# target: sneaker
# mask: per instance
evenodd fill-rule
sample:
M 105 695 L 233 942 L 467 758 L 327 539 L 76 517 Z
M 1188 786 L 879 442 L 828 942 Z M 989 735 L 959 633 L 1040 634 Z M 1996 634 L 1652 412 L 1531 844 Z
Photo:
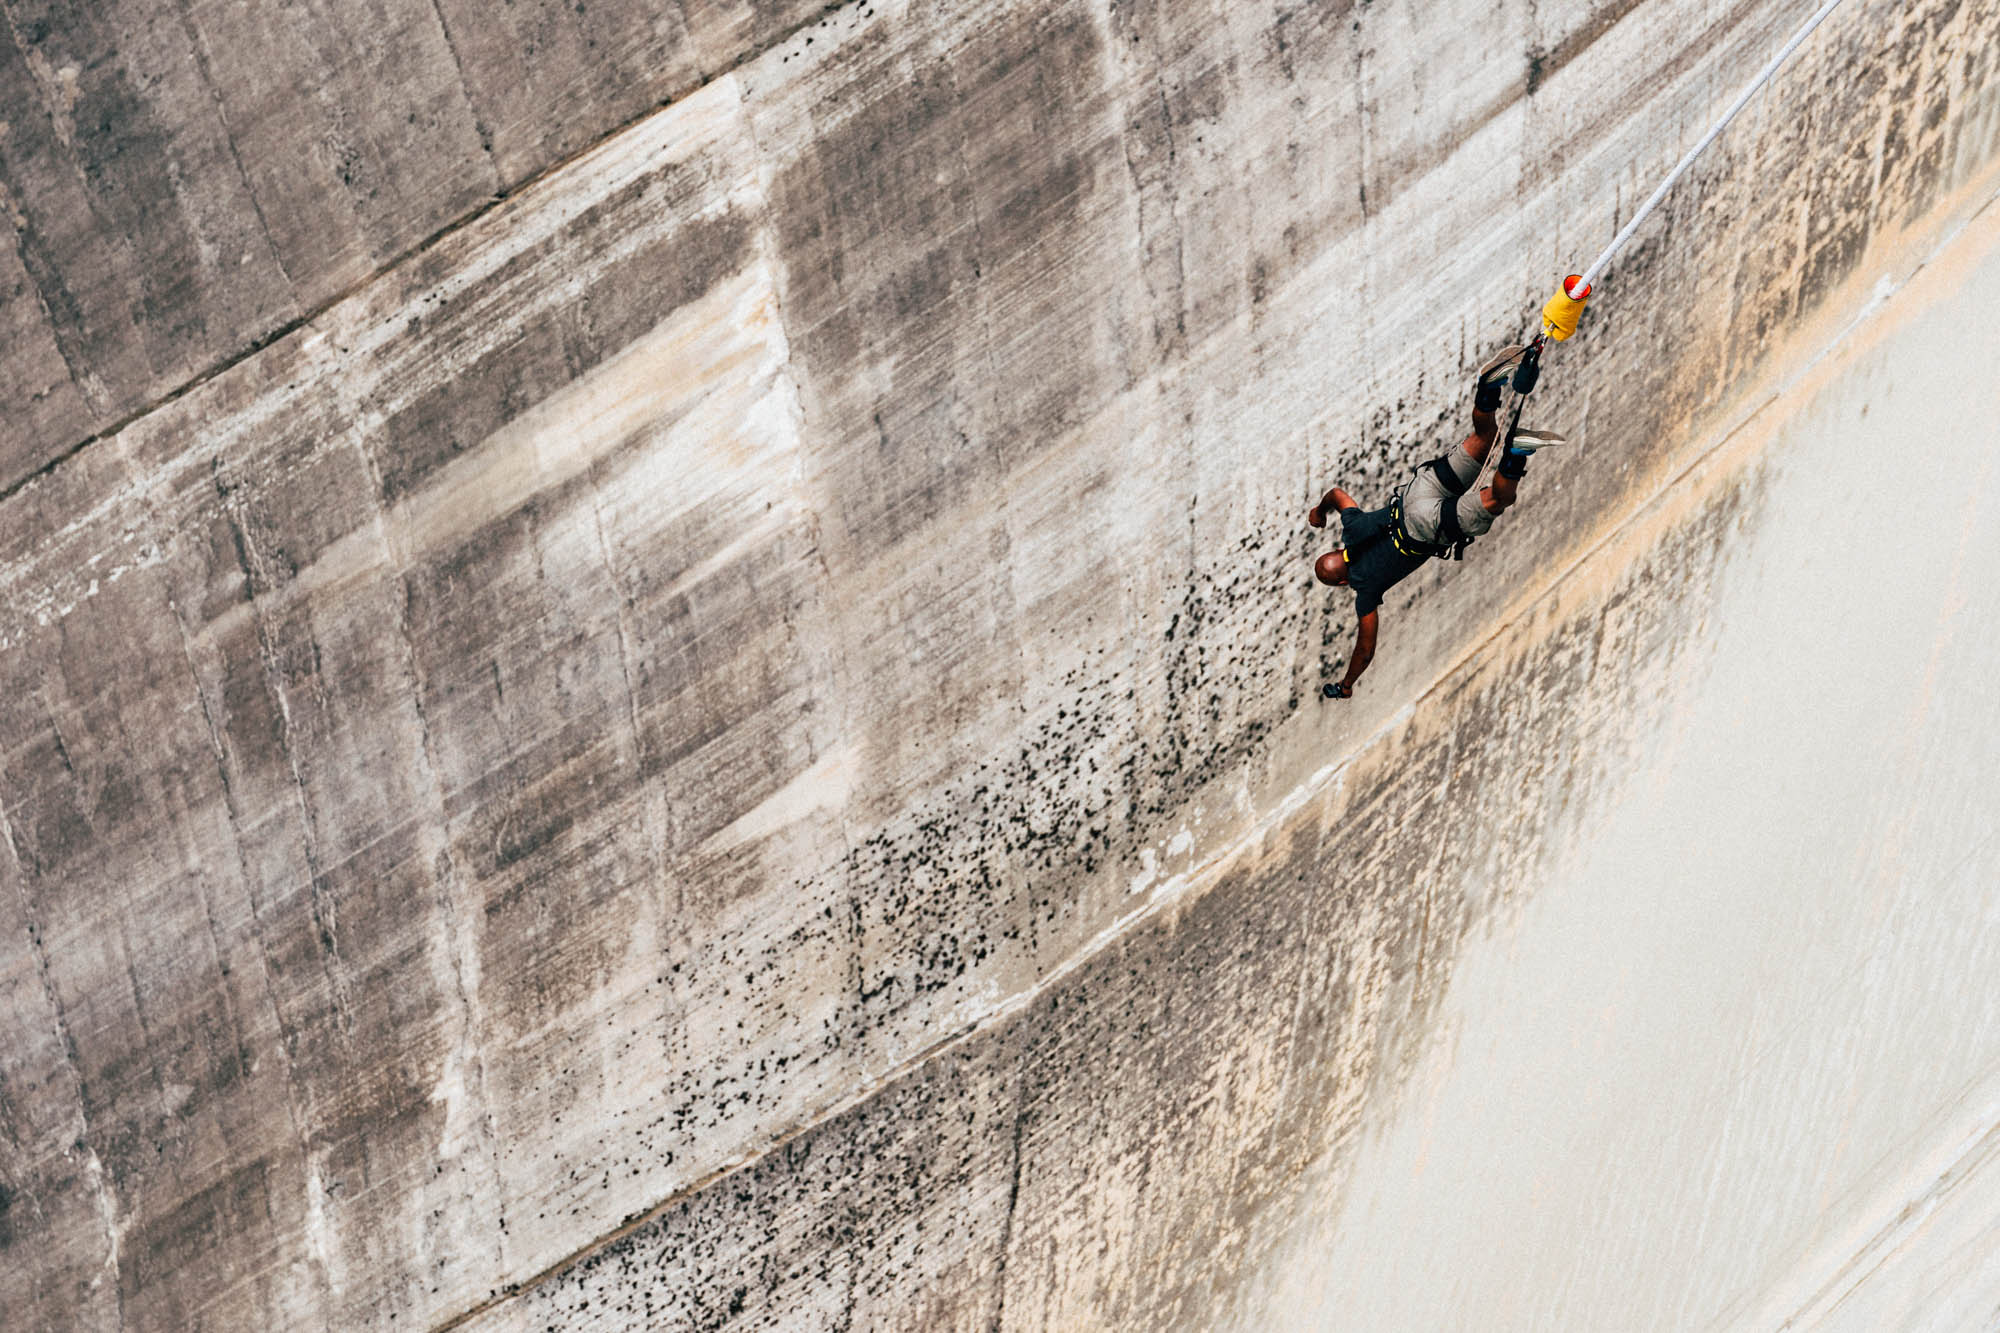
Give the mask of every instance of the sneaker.
M 1569 442 L 1566 437 L 1556 432 L 1530 429 L 1521 429 L 1514 432 L 1507 446 L 1519 453 L 1531 453 L 1542 447 Z
M 1479 368 L 1476 384 L 1483 386 L 1502 383 L 1520 362 L 1525 350 L 1521 345 L 1511 345 L 1500 350 Z

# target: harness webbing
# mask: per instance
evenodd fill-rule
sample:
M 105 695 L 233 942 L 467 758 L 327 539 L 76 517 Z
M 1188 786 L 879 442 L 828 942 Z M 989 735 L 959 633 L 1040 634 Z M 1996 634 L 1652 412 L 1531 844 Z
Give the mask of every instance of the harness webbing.
M 1448 497 L 1441 506 L 1435 541 L 1424 541 L 1410 533 L 1403 516 L 1403 499 L 1408 485 L 1394 493 L 1391 501 L 1389 535 L 1400 554 L 1413 558 L 1447 558 L 1462 561 L 1464 550 L 1475 539 L 1464 532 L 1456 512 L 1457 501 L 1467 488 L 1459 483 L 1446 458 L 1438 458 L 1423 466 L 1434 472 Z

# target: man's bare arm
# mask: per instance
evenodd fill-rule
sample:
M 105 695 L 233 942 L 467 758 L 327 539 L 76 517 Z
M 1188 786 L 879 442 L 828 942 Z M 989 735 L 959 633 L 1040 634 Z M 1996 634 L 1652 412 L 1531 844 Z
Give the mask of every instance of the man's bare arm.
M 1328 490 L 1319 503 L 1308 512 L 1308 523 L 1315 528 L 1323 527 L 1328 514 L 1351 508 L 1358 507 L 1352 497 L 1341 488 L 1337 486 Z
M 1370 664 L 1375 653 L 1379 623 L 1379 611 L 1371 611 L 1359 619 L 1355 646 L 1343 678 L 1335 688 L 1335 697 L 1343 698 L 1350 697 L 1355 683 Z

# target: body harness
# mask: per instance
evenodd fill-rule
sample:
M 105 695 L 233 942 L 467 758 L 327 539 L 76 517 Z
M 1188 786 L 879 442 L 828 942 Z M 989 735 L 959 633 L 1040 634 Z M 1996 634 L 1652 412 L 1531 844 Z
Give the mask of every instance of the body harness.
M 1441 504 L 1438 524 L 1433 540 L 1426 541 L 1409 532 L 1402 507 L 1409 483 L 1398 489 L 1391 501 L 1389 534 L 1397 550 L 1406 557 L 1463 559 L 1464 550 L 1476 539 L 1464 531 L 1457 513 L 1457 502 L 1476 481 L 1461 483 L 1446 456 L 1429 461 L 1417 471 L 1432 470 L 1447 498 Z M 1544 332 L 1536 337 L 1523 354 L 1512 380 L 1515 397 L 1504 438 L 1505 446 L 1512 447 L 1518 428 L 1523 404 L 1538 382 L 1541 352 L 1548 337 L 1565 338 L 1574 330 L 1589 289 L 1575 286 L 1579 280 L 1573 275 L 1544 312 Z M 1503 475 L 1520 476 L 1520 470 L 1509 470 L 1508 456 L 1504 453 L 1499 467 Z M 1555 309 L 1559 301 L 1564 309 Z
M 1442 503 L 1435 541 L 1422 541 L 1409 532 L 1403 512 L 1403 497 L 1408 488 L 1407 483 L 1393 495 L 1390 506 L 1391 525 L 1388 534 L 1399 552 L 1408 557 L 1462 559 L 1464 550 L 1475 539 L 1464 532 L 1456 511 L 1456 502 L 1466 488 L 1460 485 L 1446 458 L 1438 458 L 1418 470 L 1432 470 L 1447 493 L 1447 500 Z

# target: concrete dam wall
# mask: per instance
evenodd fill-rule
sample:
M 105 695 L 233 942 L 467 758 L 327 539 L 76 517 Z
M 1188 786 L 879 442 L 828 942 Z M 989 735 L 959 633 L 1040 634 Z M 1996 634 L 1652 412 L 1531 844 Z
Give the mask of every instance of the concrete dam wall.
M 1304 509 L 1334 480 L 1370 501 L 1461 431 L 1471 368 L 1602 242 L 1802 16 L 1771 0 L 1500 4 L 707 3 L 56 8 L 8 2 L 0 47 L 0 178 L 15 243 L 0 249 L 0 672 L 0 1322 L 33 1327 L 1205 1327 L 1231 1319 L 1313 1186 L 1392 1107 L 1467 941 L 1535 893 L 1659 713 L 1710 591 L 1686 556 L 1722 546 L 1761 502 L 1756 472 L 1686 492 L 1641 540 L 1627 529 L 1756 399 L 1992 193 L 2000 145 L 2000 3 L 1849 0 L 1613 266 L 1534 404 L 1582 447 L 1541 461 L 1495 536 L 1391 595 L 1381 657 L 1350 704 L 1316 698 L 1351 637 L 1350 599 L 1312 584 Z

